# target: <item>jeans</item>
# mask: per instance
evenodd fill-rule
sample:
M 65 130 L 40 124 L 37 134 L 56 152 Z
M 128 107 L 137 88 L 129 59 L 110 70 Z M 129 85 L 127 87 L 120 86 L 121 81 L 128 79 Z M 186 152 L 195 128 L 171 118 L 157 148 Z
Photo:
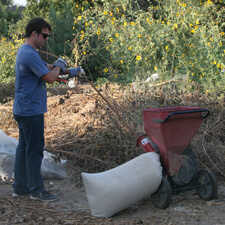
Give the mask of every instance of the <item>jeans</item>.
M 22 116 L 14 115 L 14 119 L 17 121 L 19 129 L 19 143 L 16 150 L 15 166 L 14 173 L 14 182 L 13 186 L 15 194 L 24 194 L 29 193 L 32 195 L 38 194 L 45 190 L 43 181 L 41 173 L 41 165 L 43 157 L 44 145 L 44 114 L 32 116 Z

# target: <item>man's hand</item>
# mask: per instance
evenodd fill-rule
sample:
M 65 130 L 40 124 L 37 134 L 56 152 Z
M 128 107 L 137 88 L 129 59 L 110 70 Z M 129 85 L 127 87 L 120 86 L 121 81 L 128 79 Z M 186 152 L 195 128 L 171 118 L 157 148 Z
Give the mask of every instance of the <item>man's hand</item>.
M 70 73 L 70 77 L 75 77 L 84 78 L 83 75 L 87 75 L 86 74 L 82 67 L 77 67 L 75 68 L 71 68 L 69 69 Z
M 54 68 L 55 66 L 59 66 L 62 70 L 64 73 L 65 71 L 65 70 L 68 65 L 66 61 L 62 58 L 58 58 L 54 64 Z

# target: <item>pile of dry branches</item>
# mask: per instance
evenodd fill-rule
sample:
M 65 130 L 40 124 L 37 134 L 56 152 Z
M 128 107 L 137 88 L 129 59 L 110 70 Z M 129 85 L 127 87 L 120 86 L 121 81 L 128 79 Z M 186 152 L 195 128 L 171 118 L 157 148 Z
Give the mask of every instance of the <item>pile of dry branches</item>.
M 136 138 L 118 117 L 103 100 L 98 93 L 94 91 L 89 84 L 77 86 L 73 89 L 58 87 L 49 88 L 48 108 L 48 112 L 45 116 L 45 130 L 46 150 L 50 151 L 60 157 L 67 158 L 77 170 L 89 172 L 97 172 L 104 171 L 119 165 L 143 153 L 141 148 L 136 147 Z M 102 94 L 116 110 L 135 133 L 139 135 L 144 133 L 142 109 L 176 106 L 199 106 L 211 109 L 211 115 L 205 119 L 190 145 L 197 154 L 201 165 L 208 167 L 218 174 L 225 176 L 224 159 L 225 148 L 224 137 L 224 121 L 225 113 L 223 108 L 224 102 L 218 102 L 212 101 L 206 96 L 197 92 L 193 92 L 186 94 L 174 84 L 159 85 L 151 87 L 143 87 L 135 89 L 131 87 L 121 88 L 115 85 L 111 86 L 107 85 L 103 86 L 99 90 Z M 18 138 L 18 131 L 17 126 L 12 117 L 12 103 L 10 101 L 1 105 L 0 120 L 1 129 L 9 135 Z

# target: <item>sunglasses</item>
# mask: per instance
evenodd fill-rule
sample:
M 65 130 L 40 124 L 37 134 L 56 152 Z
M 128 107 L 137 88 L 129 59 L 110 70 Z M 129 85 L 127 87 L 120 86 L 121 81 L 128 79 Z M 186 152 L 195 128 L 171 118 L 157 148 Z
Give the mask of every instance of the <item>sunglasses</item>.
M 39 33 L 42 34 L 43 38 L 45 39 L 49 37 L 51 35 L 49 34 L 43 33 Z

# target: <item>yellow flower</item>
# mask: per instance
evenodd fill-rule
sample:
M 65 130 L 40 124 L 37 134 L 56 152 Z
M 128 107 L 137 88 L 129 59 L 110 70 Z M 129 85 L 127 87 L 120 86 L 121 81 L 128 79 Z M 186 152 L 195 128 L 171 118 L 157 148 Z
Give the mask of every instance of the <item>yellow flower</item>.
M 106 68 L 105 67 L 104 72 L 108 72 L 108 68 Z
M 86 55 L 86 52 L 84 50 L 83 54 Z
M 186 7 L 186 5 L 187 4 L 183 3 L 183 7 Z
M 124 22 L 124 26 L 127 26 L 127 22 Z
M 154 70 L 157 71 L 157 67 L 155 65 Z
M 198 26 L 195 26 L 195 29 L 198 29 Z
M 105 15 L 107 15 L 107 12 L 105 11 L 102 13 Z
M 176 15 L 179 16 L 181 14 L 177 13 Z
M 81 20 L 82 18 L 82 16 L 80 16 L 79 15 L 78 20 Z
M 222 45 L 221 41 L 220 43 L 219 43 L 221 47 Z
M 115 78 L 117 78 L 117 74 L 115 74 Z
M 84 32 L 85 31 L 81 31 L 82 35 Z
M 120 64 L 123 64 L 123 60 L 119 61 L 122 63 Z
M 119 34 L 117 32 L 115 36 L 118 37 L 119 37 Z
M 166 46 L 165 49 L 168 49 L 168 46 Z
M 217 61 L 212 62 L 215 64 L 217 64 Z
M 167 25 L 170 25 L 170 22 L 168 20 Z
M 93 22 L 91 19 L 90 23 L 92 24 Z
M 95 32 L 98 34 L 96 35 L 100 35 L 101 32 L 99 31 Z
M 174 24 L 174 27 L 177 28 L 178 27 L 177 24 Z
M 211 37 L 210 39 L 211 43 L 213 40 Z
M 221 32 L 221 35 L 224 35 L 224 32 Z
M 142 57 L 138 55 L 136 58 L 138 60 L 142 59 L 140 58 Z
M 111 12 L 110 15 L 111 16 L 114 14 Z
M 195 30 L 191 30 L 192 33 L 195 33 Z
M 141 36 L 139 33 L 138 35 L 139 39 Z
M 218 62 L 217 67 L 220 67 L 220 64 Z
M 113 17 L 112 20 L 115 21 L 115 17 Z
M 119 10 L 120 9 L 116 8 L 117 12 L 119 12 Z
M 131 22 L 131 25 L 135 25 L 135 23 L 133 22 Z
M 199 21 L 197 19 L 196 24 L 199 25 Z
M 131 50 L 131 47 L 128 47 L 128 50 Z M 225 50 L 224 49 L 224 51 L 225 51 Z
M 110 38 L 110 42 L 113 42 L 113 40 L 114 39 Z

